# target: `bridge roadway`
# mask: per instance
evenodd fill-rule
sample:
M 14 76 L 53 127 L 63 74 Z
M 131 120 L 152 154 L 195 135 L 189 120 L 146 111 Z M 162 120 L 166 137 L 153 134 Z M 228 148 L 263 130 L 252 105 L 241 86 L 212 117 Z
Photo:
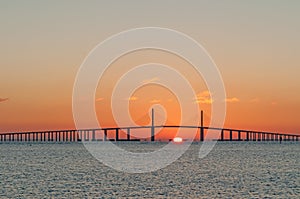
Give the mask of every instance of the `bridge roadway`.
M 134 138 L 131 134 L 131 130 L 138 129 L 151 129 L 150 141 L 155 141 L 155 135 L 154 133 L 156 128 L 172 129 L 176 128 L 195 129 L 199 129 L 199 137 L 198 141 L 204 141 L 205 137 L 206 131 L 209 130 L 221 131 L 218 141 L 285 141 L 300 141 L 300 135 L 269 132 L 246 130 L 236 129 L 222 128 L 199 126 L 185 126 L 167 125 L 162 126 L 143 126 L 121 127 L 116 127 L 96 129 L 63 130 L 48 131 L 26 132 L 16 132 L 4 133 L 0 134 L 0 142 L 67 142 L 92 141 L 105 141 L 109 140 L 114 141 L 139 141 L 139 139 Z M 120 136 L 121 131 L 126 134 L 126 139 L 121 139 Z M 114 136 L 108 136 L 108 133 L 112 131 L 114 132 Z

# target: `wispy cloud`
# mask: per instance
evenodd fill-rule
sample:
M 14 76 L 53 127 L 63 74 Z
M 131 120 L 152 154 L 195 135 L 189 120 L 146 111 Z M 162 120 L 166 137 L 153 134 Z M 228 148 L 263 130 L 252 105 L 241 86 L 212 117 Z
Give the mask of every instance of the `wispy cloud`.
M 153 77 L 155 78 L 143 80 L 142 82 L 143 84 L 147 84 L 159 81 L 159 78 L 157 77 Z
M 201 104 L 212 104 L 213 100 L 212 101 L 210 92 L 206 90 L 207 91 L 200 92 L 199 95 L 198 93 L 196 98 L 195 101 L 196 103 Z
M 94 101 L 99 102 L 103 100 L 104 100 L 104 98 L 100 98 L 102 97 L 98 98 Z
M 225 101 L 229 103 L 236 103 L 240 101 L 238 98 L 234 97 L 232 98 L 227 98 Z
M 272 106 L 276 106 L 278 103 L 279 102 L 273 101 L 271 103 Z
M 132 96 L 131 97 L 124 99 L 130 101 L 134 101 L 138 100 L 138 97 Z
M 8 101 L 9 98 L 0 98 L 0 102 L 3 102 Z
M 157 103 L 162 102 L 160 101 L 162 100 L 154 99 L 149 102 L 151 103 Z

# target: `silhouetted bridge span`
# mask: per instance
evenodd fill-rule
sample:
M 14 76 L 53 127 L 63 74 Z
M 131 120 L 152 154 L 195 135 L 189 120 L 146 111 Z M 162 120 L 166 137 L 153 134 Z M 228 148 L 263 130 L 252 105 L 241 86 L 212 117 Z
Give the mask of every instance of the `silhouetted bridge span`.
M 221 128 L 207 127 L 203 126 L 186 126 L 166 125 L 163 126 L 141 126 L 123 127 L 119 127 L 91 129 L 69 130 L 42 131 L 36 132 L 24 132 L 6 133 L 0 134 L 0 141 L 3 142 L 66 142 L 91 141 L 141 141 L 131 135 L 131 130 L 138 129 L 146 129 L 150 130 L 151 134 L 149 141 L 155 141 L 155 132 L 154 134 L 156 128 L 173 129 L 183 128 L 184 129 L 197 129 L 198 135 L 196 141 L 205 141 L 205 136 L 207 130 L 215 130 L 220 132 L 220 136 L 217 141 L 281 141 L 299 141 L 300 135 L 267 132 L 246 130 L 235 129 Z M 121 138 L 119 134 L 122 132 L 126 134 L 126 138 Z M 107 134 L 110 133 L 110 136 Z
M 246 130 L 232 129 L 225 128 L 205 127 L 203 120 L 203 111 L 201 111 L 201 126 L 194 126 L 158 125 L 154 125 L 154 109 L 152 109 L 152 117 L 151 126 L 140 126 L 120 127 L 104 128 L 92 129 L 60 130 L 50 131 L 28 132 L 24 132 L 6 133 L 0 134 L 0 142 L 12 142 L 16 141 L 19 142 L 28 142 L 32 141 L 34 142 L 38 141 L 43 142 L 67 142 L 90 141 L 140 141 L 140 139 L 135 139 L 137 138 L 131 135 L 131 131 L 136 130 L 149 129 L 151 134 L 146 137 L 150 137 L 150 141 L 155 141 L 155 129 L 159 128 L 168 129 L 176 129 L 180 128 L 185 129 L 197 129 L 197 134 L 194 139 L 196 141 L 205 141 L 205 134 L 207 134 L 207 130 L 212 130 L 219 131 L 220 135 L 217 141 L 287 141 L 299 141 L 300 135 L 267 132 Z M 114 136 L 109 136 L 107 135 L 113 131 Z M 125 133 L 126 137 L 125 139 L 120 137 L 122 132 L 124 138 Z M 200 137 L 197 139 L 197 135 Z

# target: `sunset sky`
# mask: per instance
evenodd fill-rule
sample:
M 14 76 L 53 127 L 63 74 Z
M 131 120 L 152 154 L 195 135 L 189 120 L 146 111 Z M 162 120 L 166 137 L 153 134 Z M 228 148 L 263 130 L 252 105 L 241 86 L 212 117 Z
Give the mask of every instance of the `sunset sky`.
M 225 125 L 227 127 L 300 134 L 300 22 L 300 1 L 200 1 L 181 2 L 169 1 L 33 1 L 20 1 L 2 0 L 0 4 L 0 22 L 1 26 L 0 37 L 0 132 L 55 129 L 74 129 L 72 110 L 72 98 L 73 86 L 78 69 L 89 52 L 99 43 L 112 35 L 128 29 L 149 26 L 169 28 L 185 33 L 203 45 L 219 68 L 224 82 L 226 91 L 227 115 Z M 191 103 L 198 103 L 200 109 L 206 110 L 206 124 L 209 119 L 210 105 L 210 95 L 202 79 L 195 74 L 183 60 L 165 52 L 149 50 L 129 54 L 113 63 L 110 69 L 100 82 L 95 99 L 96 111 L 103 126 L 114 125 L 109 108 L 110 103 L 109 99 L 110 91 L 118 77 L 125 70 L 137 64 L 159 61 L 176 68 L 190 78 L 198 99 L 191 99 Z M 148 119 L 140 120 L 153 103 L 162 103 L 169 114 L 168 123 L 177 123 L 180 115 L 177 101 L 171 93 L 149 84 L 148 88 L 137 90 L 130 99 L 119 100 L 130 100 L 132 116 L 140 124 L 148 123 Z M 101 87 L 106 92 L 101 92 Z

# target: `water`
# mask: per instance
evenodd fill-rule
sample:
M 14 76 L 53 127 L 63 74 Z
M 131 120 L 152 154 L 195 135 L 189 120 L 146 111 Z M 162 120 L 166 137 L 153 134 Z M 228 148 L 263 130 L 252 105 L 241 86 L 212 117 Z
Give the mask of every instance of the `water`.
M 198 159 L 199 144 L 193 144 L 187 152 L 177 161 L 165 168 L 154 172 L 142 174 L 131 174 L 118 172 L 106 166 L 94 159 L 80 143 L 59 144 L 49 143 L 38 143 L 0 144 L 0 198 L 118 198 L 122 197 L 133 198 L 214 198 L 300 198 L 300 144 L 296 143 L 252 143 L 218 143 L 212 152 L 203 159 Z M 140 151 L 162 147 L 158 144 L 122 143 L 122 148 L 135 148 Z

